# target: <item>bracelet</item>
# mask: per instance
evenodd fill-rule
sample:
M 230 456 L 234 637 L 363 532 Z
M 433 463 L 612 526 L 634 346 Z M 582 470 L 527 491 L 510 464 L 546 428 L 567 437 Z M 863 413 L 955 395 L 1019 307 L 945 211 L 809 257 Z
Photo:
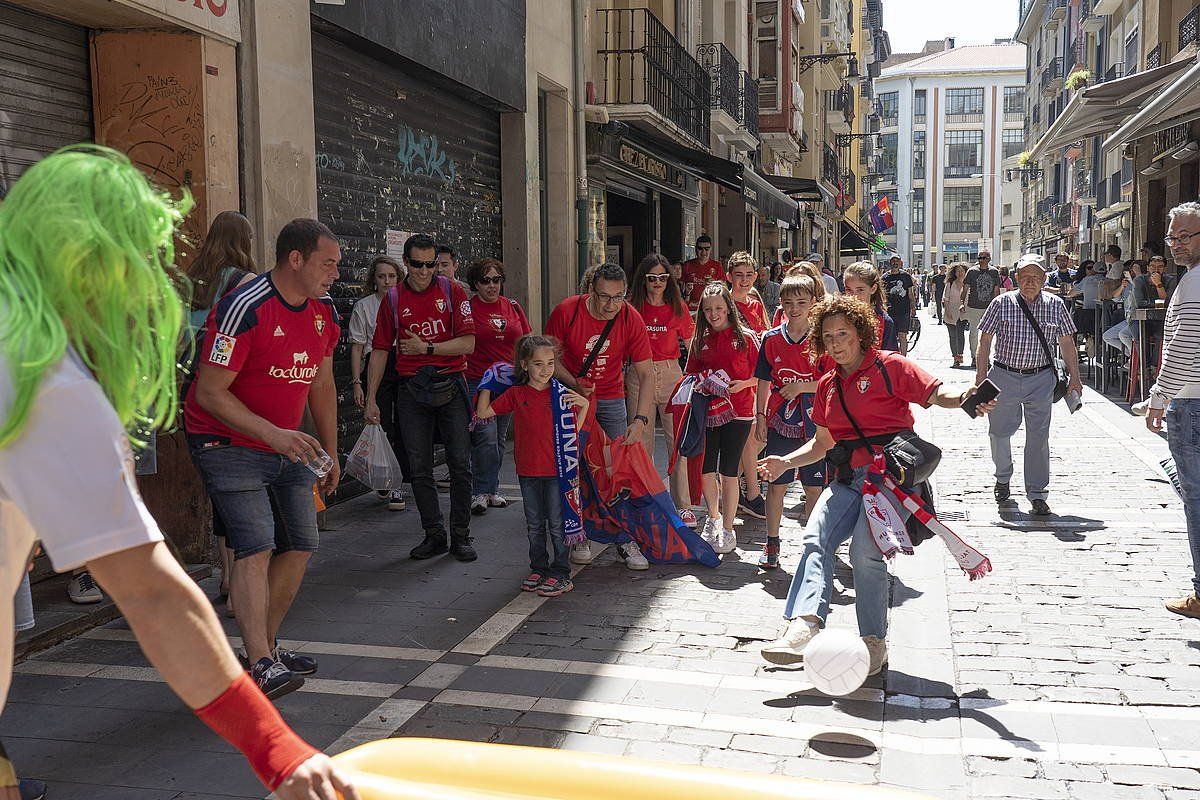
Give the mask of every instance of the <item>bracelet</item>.
M 361 385 L 362 383 L 361 379 L 356 378 L 351 381 L 351 385 Z

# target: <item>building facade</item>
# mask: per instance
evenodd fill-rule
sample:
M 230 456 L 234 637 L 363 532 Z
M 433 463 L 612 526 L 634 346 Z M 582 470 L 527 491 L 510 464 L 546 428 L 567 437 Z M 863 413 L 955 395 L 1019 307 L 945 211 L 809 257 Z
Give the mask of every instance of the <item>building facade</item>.
M 1004 161 L 1018 155 L 1023 146 L 1024 46 L 1010 43 L 957 47 L 948 39 L 943 49 L 916 57 L 896 56 L 897 65 L 884 68 L 874 87 L 882 119 L 877 144 L 875 198 L 888 195 L 896 226 L 883 234 L 888 246 L 912 266 L 921 267 L 958 260 L 973 260 L 983 248 L 1000 258 L 1005 226 Z M 1011 213 L 1006 222 L 1012 227 Z

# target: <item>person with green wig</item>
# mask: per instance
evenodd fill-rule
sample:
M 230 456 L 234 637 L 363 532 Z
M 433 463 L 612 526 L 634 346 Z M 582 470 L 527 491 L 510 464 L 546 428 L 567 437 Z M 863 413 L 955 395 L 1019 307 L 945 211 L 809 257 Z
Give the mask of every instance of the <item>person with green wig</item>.
M 59 572 L 85 566 L 121 610 L 146 655 L 177 695 L 210 727 L 244 754 L 261 781 L 282 800 L 358 798 L 358 793 L 328 760 L 294 733 L 237 662 L 208 600 L 170 553 L 136 486 L 132 456 L 149 431 L 175 420 L 177 347 L 184 320 L 185 285 L 173 267 L 175 230 L 192 204 L 187 197 L 177 202 L 154 187 L 123 154 L 98 146 L 76 146 L 58 151 L 31 167 L 12 187 L 0 209 L 0 499 L 0 596 L 13 597 L 37 540 Z M 0 711 L 10 688 L 13 636 L 0 635 Z M 0 800 L 18 796 L 14 777 L 0 751 Z M 13 630 L 13 603 L 0 603 L 0 632 Z

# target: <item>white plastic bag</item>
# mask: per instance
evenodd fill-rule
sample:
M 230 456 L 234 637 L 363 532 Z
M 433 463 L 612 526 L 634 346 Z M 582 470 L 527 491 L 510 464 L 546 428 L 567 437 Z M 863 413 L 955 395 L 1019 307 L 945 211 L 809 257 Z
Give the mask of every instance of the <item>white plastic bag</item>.
M 401 488 L 402 482 L 401 469 L 391 444 L 381 426 L 377 424 L 370 424 L 365 426 L 360 436 L 348 457 L 345 472 L 373 490 L 383 491 Z

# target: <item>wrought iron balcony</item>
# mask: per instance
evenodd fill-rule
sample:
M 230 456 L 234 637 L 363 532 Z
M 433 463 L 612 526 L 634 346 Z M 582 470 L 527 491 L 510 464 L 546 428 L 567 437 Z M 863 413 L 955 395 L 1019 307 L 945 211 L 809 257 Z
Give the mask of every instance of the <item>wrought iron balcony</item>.
M 1071 227 L 1072 204 L 1068 203 L 1055 203 L 1052 209 L 1052 225 L 1060 230 Z
M 837 186 L 840 176 L 839 160 L 835 151 L 827 144 L 823 148 L 822 171 L 822 178 L 833 185 Z
M 1146 68 L 1147 70 L 1156 68 L 1161 66 L 1162 46 L 1160 43 L 1146 56 Z
M 751 77 L 750 73 L 742 70 L 739 83 L 740 93 L 740 113 L 737 119 L 754 138 L 760 138 L 759 129 L 759 102 L 758 81 Z
M 1200 35 L 1200 6 L 1197 6 L 1182 19 L 1179 25 L 1179 50 L 1181 51 L 1190 45 L 1197 42 Z
M 599 45 L 597 52 L 598 103 L 609 105 L 648 105 L 704 147 L 708 148 L 710 129 L 709 107 L 711 103 L 710 74 L 683 47 L 657 17 L 647 9 L 597 9 Z
M 1063 58 L 1060 56 L 1048 60 L 1045 69 L 1041 74 L 1040 83 L 1043 94 L 1052 95 L 1056 93 L 1061 89 L 1064 77 L 1063 72 Z
M 1121 62 L 1114 62 L 1107 68 L 1098 83 L 1103 83 L 1119 79 L 1124 76 L 1124 64 Z
M 1065 18 L 1068 5 L 1068 0 L 1048 0 L 1046 7 L 1046 18 L 1049 20 L 1061 20 Z
M 800 150 L 801 153 L 806 153 L 810 151 L 809 138 L 807 131 L 801 131 L 799 140 Z
M 723 110 L 732 118 L 736 119 L 739 115 L 740 73 L 739 65 L 733 54 L 721 43 L 700 44 L 697 49 L 697 59 L 710 75 L 710 107 L 715 110 Z

